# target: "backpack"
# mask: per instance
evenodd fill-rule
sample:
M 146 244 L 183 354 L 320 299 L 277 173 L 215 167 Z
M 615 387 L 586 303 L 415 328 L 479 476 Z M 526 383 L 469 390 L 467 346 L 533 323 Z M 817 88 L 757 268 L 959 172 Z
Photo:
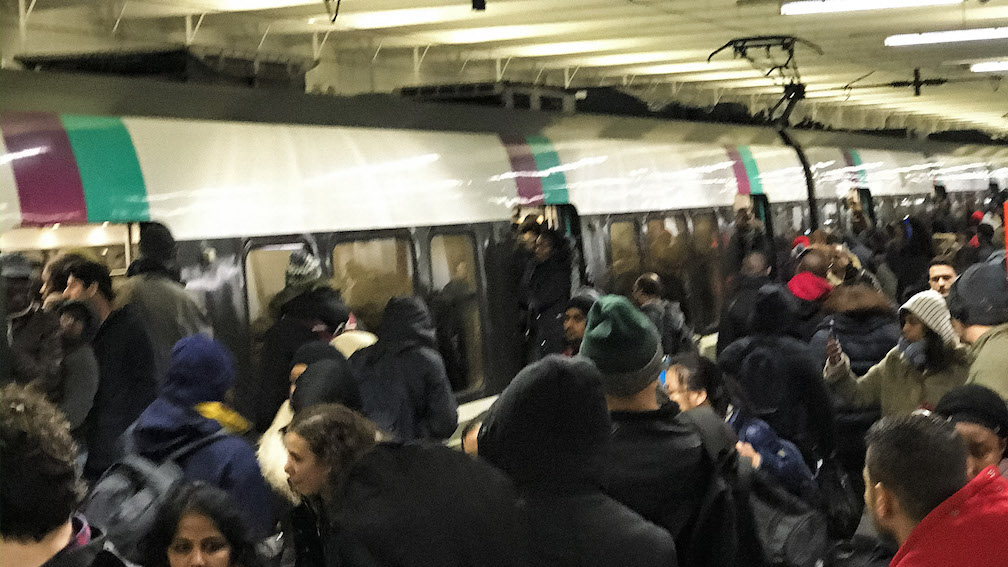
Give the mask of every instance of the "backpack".
M 719 552 L 732 555 L 719 558 L 720 565 L 763 567 L 815 567 L 824 563 L 828 544 L 826 520 L 818 510 L 780 485 L 773 476 L 753 468 L 750 460 L 738 456 L 733 447 L 728 447 L 723 430 L 724 422 L 712 411 L 698 411 L 694 409 L 680 414 L 700 436 L 705 451 L 714 465 L 713 477 L 694 531 L 694 542 L 707 541 L 714 535 L 724 540 L 734 540 L 734 547 Z M 734 517 L 711 521 L 706 504 L 719 501 L 725 504 L 719 512 Z M 730 530 L 731 534 L 707 531 L 713 529 Z
M 667 355 L 671 356 L 691 352 L 697 352 L 697 348 L 693 340 L 693 333 L 686 323 L 684 315 L 678 302 L 663 301 L 663 307 L 658 327 L 663 351 Z
M 173 452 L 160 465 L 137 454 L 129 454 L 102 474 L 89 493 L 81 509 L 89 523 L 101 529 L 124 557 L 135 562 L 140 560 L 139 543 L 153 525 L 164 502 L 173 487 L 183 479 L 183 472 L 179 462 L 203 447 L 227 436 L 226 432 L 222 429 L 213 434 L 187 444 Z

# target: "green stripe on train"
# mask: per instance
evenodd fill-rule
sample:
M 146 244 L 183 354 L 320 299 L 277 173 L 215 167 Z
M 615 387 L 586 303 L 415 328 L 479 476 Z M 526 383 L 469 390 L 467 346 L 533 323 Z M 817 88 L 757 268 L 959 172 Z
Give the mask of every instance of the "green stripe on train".
M 539 171 L 544 172 L 554 168 L 558 168 L 561 164 L 559 157 L 549 138 L 542 136 L 535 136 L 526 138 Z M 566 179 L 564 171 L 555 170 L 542 178 L 542 184 L 545 204 L 549 205 L 558 204 L 568 204 L 569 197 Z
M 750 194 L 764 194 L 760 178 L 760 174 L 758 166 L 750 149 L 748 146 L 739 146 L 738 150 L 749 180 L 750 190 Z
M 132 140 L 121 119 L 117 117 L 62 115 L 61 119 L 70 141 L 82 181 L 89 222 L 133 222 L 150 220 L 150 215 L 146 187 Z

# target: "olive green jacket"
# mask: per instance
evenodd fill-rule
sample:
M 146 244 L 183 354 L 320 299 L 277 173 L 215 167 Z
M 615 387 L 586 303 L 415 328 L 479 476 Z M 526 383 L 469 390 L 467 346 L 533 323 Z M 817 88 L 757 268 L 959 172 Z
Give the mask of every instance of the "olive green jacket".
M 830 365 L 828 361 L 824 370 L 824 377 L 832 391 L 854 405 L 864 407 L 880 407 L 884 416 L 910 413 L 922 407 L 933 408 L 946 392 L 965 383 L 970 368 L 968 355 L 965 348 L 956 348 L 951 364 L 940 372 L 921 372 L 904 359 L 898 347 L 893 347 L 879 363 L 870 368 L 866 374 L 859 378 L 850 370 L 846 354 L 840 364 Z
M 967 382 L 983 385 L 995 391 L 1004 399 L 1008 399 L 1008 323 L 993 328 L 981 336 L 970 348 L 970 353 L 973 359 L 973 363 L 970 367 Z

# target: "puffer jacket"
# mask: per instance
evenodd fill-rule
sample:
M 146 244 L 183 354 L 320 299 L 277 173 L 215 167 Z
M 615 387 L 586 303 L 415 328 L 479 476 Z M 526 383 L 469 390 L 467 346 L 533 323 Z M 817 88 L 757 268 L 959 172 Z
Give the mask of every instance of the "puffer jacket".
M 631 566 L 676 566 L 675 546 L 670 534 L 602 492 L 611 427 L 606 408 L 604 391 L 598 370 L 586 359 L 550 356 L 523 369 L 501 395 L 490 411 L 481 428 L 478 445 L 480 456 L 503 470 L 515 481 L 522 499 L 522 509 L 530 534 L 531 564 L 538 566 L 587 567 L 616 565 Z
M 402 442 L 420 439 L 445 439 L 453 433 L 457 426 L 457 407 L 437 345 L 435 332 L 430 314 L 421 299 L 413 297 L 397 297 L 390 300 L 384 312 L 376 343 L 354 353 L 350 360 L 351 369 L 358 381 L 365 414 L 384 431 L 390 433 Z
M 827 343 L 830 330 L 834 332 L 844 351 L 850 358 L 851 370 L 858 376 L 864 375 L 871 367 L 881 361 L 896 344 L 901 334 L 898 316 L 896 310 L 887 297 L 880 292 L 864 285 L 843 285 L 836 287 L 824 303 L 824 310 L 828 313 L 819 324 L 809 344 L 817 360 L 825 360 Z

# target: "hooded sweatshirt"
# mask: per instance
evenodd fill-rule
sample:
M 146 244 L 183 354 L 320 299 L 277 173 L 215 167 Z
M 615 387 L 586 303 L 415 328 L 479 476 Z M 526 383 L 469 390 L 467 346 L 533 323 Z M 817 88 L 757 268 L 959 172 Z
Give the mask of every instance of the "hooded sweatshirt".
M 490 410 L 481 428 L 479 439 L 480 456 L 502 469 L 515 481 L 521 495 L 531 538 L 532 565 L 580 567 L 618 565 L 629 566 L 676 566 L 675 546 L 670 534 L 601 492 L 611 426 L 606 407 L 604 389 L 598 370 L 587 359 L 550 356 L 521 370 Z
M 99 373 L 97 361 L 90 343 L 98 331 L 99 323 L 96 315 L 87 303 L 70 301 L 60 305 L 59 314 L 70 312 L 82 321 L 83 327 L 80 337 L 63 336 L 63 359 L 61 363 L 62 381 L 58 399 L 54 400 L 69 421 L 74 438 L 80 439 L 83 434 L 82 425 L 93 405 L 98 388 Z
M 832 285 L 825 279 L 807 271 L 798 273 L 788 282 L 787 287 L 795 299 L 794 306 L 794 319 L 789 331 L 791 335 L 803 341 L 808 342 L 814 334 L 818 325 L 822 318 L 822 309 L 823 303 L 832 290 Z
M 795 315 L 794 298 L 783 286 L 769 284 L 760 288 L 755 300 L 750 324 L 751 334 L 727 347 L 718 359 L 718 363 L 726 373 L 734 375 L 738 380 L 755 416 L 766 422 L 783 438 L 797 445 L 809 465 L 818 457 L 828 456 L 835 448 L 834 418 L 828 392 L 821 378 L 821 362 L 814 358 L 810 346 L 786 334 L 793 328 Z
M 1008 561 L 1008 481 L 1001 476 L 995 466 L 989 466 L 964 487 L 928 514 L 912 531 L 891 562 L 890 567 L 991 567 L 1005 565 Z
M 202 402 L 221 402 L 234 380 L 233 360 L 225 347 L 205 336 L 195 335 L 181 340 L 173 348 L 171 364 L 166 372 L 158 398 L 142 413 L 133 427 L 128 442 L 136 453 L 155 462 L 162 462 L 174 451 L 185 445 L 214 434 L 222 429 L 217 421 L 204 417 L 194 407 Z M 252 448 L 238 437 L 228 435 L 204 446 L 184 457 L 178 463 L 186 480 L 200 480 L 227 491 L 233 498 L 253 535 L 259 538 L 267 536 L 274 528 L 272 513 L 268 502 L 268 492 Z
M 382 429 L 402 441 L 431 438 L 444 439 L 450 436 L 457 427 L 457 407 L 437 345 L 435 332 L 430 314 L 421 300 L 415 297 L 398 297 L 390 299 L 384 312 L 376 344 L 353 353 L 349 364 L 358 381 L 365 414 Z

